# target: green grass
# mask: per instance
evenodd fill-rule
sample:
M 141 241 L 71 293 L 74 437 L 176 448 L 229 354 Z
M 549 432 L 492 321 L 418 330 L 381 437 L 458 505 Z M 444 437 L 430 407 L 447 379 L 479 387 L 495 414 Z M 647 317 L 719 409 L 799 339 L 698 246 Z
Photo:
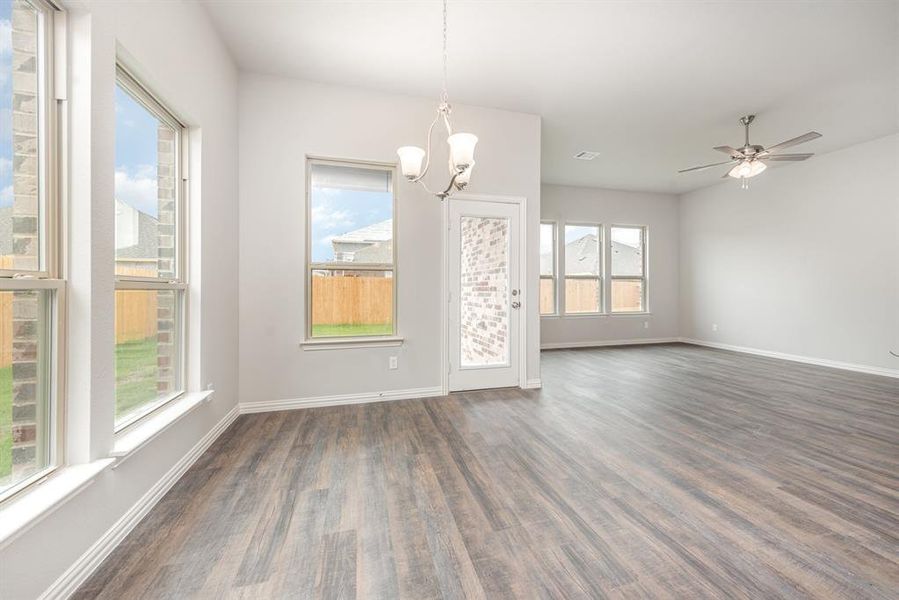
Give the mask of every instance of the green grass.
M 391 335 L 393 331 L 392 323 L 384 324 L 314 324 L 312 328 L 312 337 L 318 337 L 357 336 L 382 335 Z
M 12 422 L 12 367 L 8 366 L 0 369 L 0 482 L 11 473 L 12 455 L 12 434 L 11 430 Z
M 154 400 L 157 396 L 157 343 L 155 336 L 139 340 L 116 344 L 116 414 L 117 418 L 130 412 L 136 407 Z
M 126 414 L 136 407 L 154 400 L 157 396 L 157 349 L 155 336 L 146 339 L 118 344 L 116 346 L 116 417 Z M 12 366 L 0 368 L 0 482 L 11 473 L 12 455 Z

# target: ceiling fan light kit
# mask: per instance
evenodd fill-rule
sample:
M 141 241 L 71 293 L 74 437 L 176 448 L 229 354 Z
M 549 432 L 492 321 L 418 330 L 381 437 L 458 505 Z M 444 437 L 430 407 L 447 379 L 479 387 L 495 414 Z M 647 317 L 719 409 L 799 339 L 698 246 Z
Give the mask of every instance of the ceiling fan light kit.
M 814 153 L 788 154 L 782 154 L 781 150 L 821 137 L 820 133 L 812 131 L 772 146 L 768 148 L 750 143 L 749 134 L 749 128 L 756 115 L 748 115 L 739 119 L 745 130 L 744 146 L 737 148 L 726 146 L 718 146 L 713 149 L 729 155 L 730 160 L 680 170 L 679 173 L 692 172 L 723 165 L 733 165 L 722 177 L 731 177 L 741 180 L 741 188 L 747 189 L 749 179 L 765 171 L 767 167 L 767 161 L 802 161 L 811 157 Z
M 396 151 L 400 159 L 402 173 L 407 180 L 413 183 L 419 183 L 425 190 L 443 200 L 454 191 L 460 191 L 468 185 L 475 164 L 474 151 L 479 138 L 471 133 L 453 133 L 450 121 L 451 108 L 448 102 L 447 85 L 447 1 L 443 0 L 443 85 L 440 103 L 437 108 L 437 113 L 428 130 L 426 150 L 415 146 L 403 146 Z M 431 155 L 431 139 L 434 128 L 441 120 L 446 131 L 449 148 L 449 184 L 441 191 L 432 191 L 423 180 L 429 169 Z

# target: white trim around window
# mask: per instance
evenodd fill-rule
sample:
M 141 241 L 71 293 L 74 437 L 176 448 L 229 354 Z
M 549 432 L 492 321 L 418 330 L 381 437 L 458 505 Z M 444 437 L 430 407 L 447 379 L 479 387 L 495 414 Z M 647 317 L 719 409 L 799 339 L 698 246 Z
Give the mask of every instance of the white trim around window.
M 609 300 L 608 309 L 609 314 L 614 316 L 625 315 L 641 315 L 649 313 L 648 300 L 648 226 L 642 225 L 634 225 L 612 224 L 609 228 L 608 244 L 609 260 L 609 285 L 608 296 Z M 628 274 L 622 275 L 616 275 L 612 262 L 612 234 L 615 229 L 623 229 L 638 230 L 640 234 L 640 243 L 641 275 Z M 640 310 L 615 310 L 613 299 L 613 287 L 616 282 L 632 282 L 639 283 L 640 289 Z
M 552 287 L 552 296 L 553 310 L 549 312 L 543 312 L 543 306 L 539 307 L 540 317 L 556 317 L 560 314 L 559 293 L 559 287 L 558 283 L 559 279 L 558 224 L 556 221 L 548 220 L 542 220 L 540 224 L 540 245 L 542 250 L 543 234 L 543 226 L 548 225 L 551 229 L 552 272 L 549 276 L 542 273 L 542 260 L 540 266 L 540 285 L 541 289 L 538 297 L 542 302 L 543 294 L 542 289 L 544 280 L 550 280 Z
M 398 333 L 397 219 L 398 209 L 396 163 L 330 158 L 306 155 L 305 246 L 305 327 L 303 339 L 300 345 L 307 350 L 319 350 L 401 345 L 404 340 Z M 317 166 L 384 172 L 387 176 L 387 188 L 391 196 L 391 249 L 389 262 L 356 262 L 351 259 L 320 262 L 313 261 L 312 243 L 313 223 L 313 169 Z M 392 280 L 390 323 L 390 329 L 381 333 L 349 335 L 335 334 L 315 335 L 313 329 L 313 278 L 316 272 L 329 272 L 346 271 L 362 273 L 378 273 Z
M 33 225 L 27 225 L 25 236 L 37 236 L 29 243 L 13 244 L 12 254 L 4 258 L 4 268 L 0 269 L 0 291 L 11 304 L 8 308 L 11 319 L 20 321 L 18 330 L 33 332 L 25 342 L 32 344 L 36 355 L 28 359 L 29 350 L 25 350 L 25 358 L 10 358 L 12 386 L 16 385 L 17 371 L 25 372 L 22 391 L 32 394 L 34 406 L 16 404 L 21 417 L 13 410 L 12 429 L 18 429 L 26 441 L 13 444 L 9 474 L 0 473 L 0 503 L 7 507 L 7 502 L 45 480 L 64 464 L 65 348 L 66 281 L 63 266 L 62 190 L 64 186 L 65 166 L 61 159 L 62 133 L 59 128 L 65 100 L 57 98 L 56 85 L 65 86 L 64 69 L 57 72 L 57 59 L 65 59 L 64 29 L 56 27 L 57 19 L 64 19 L 64 14 L 45 0 L 29 0 L 17 4 L 14 9 L 33 10 L 37 38 L 34 73 L 36 138 L 36 151 L 32 160 L 13 161 L 13 176 L 17 176 L 16 165 L 35 164 L 36 172 L 21 175 L 36 178 L 36 199 L 22 199 L 25 215 L 16 211 L 11 219 L 33 220 Z M 27 460 L 33 452 L 34 468 L 16 466 L 16 453 Z M 17 190 L 14 194 L 14 204 L 31 193 Z M 32 95 L 31 88 L 17 91 L 14 81 L 9 92 Z M 9 234 L 21 232 L 15 220 Z M 27 81 L 27 73 L 19 73 L 20 81 Z M 27 150 L 18 150 L 27 158 L 33 155 Z M 37 217 L 28 214 L 37 206 Z M 29 297 L 33 299 L 35 305 L 29 306 Z M 24 306 L 16 307 L 15 302 L 22 302 Z
M 565 221 L 560 224 L 560 232 L 558 244 L 560 269 L 559 280 L 562 284 L 558 295 L 561 306 L 557 312 L 567 318 L 593 317 L 605 314 L 605 259 L 606 255 L 605 246 L 605 232 L 602 223 L 588 222 Z M 567 245 L 566 240 L 568 227 L 579 227 L 595 229 L 597 233 L 597 274 L 569 274 L 567 268 Z M 595 281 L 597 289 L 597 309 L 585 311 L 569 311 L 567 280 L 588 281 Z
M 189 130 L 159 98 L 145 87 L 123 64 L 119 63 L 116 68 L 116 85 L 162 124 L 173 131 L 172 188 L 174 198 L 172 240 L 174 254 L 170 270 L 159 273 L 159 265 L 164 264 L 162 255 L 157 252 L 156 272 L 133 274 L 119 271 L 118 256 L 115 280 L 118 313 L 118 298 L 124 299 L 127 292 L 156 292 L 156 303 L 162 296 L 162 292 L 170 291 L 172 300 L 171 334 L 173 348 L 169 366 L 173 371 L 171 378 L 171 389 L 159 394 L 152 400 L 141 404 L 115 421 L 115 432 L 117 437 L 124 435 L 152 414 L 176 399 L 184 397 L 188 384 L 187 380 L 188 332 L 188 238 L 188 160 Z M 157 240 L 166 237 L 157 232 Z M 164 225 L 159 214 L 160 221 L 156 227 Z M 117 389 L 117 407 L 119 398 Z

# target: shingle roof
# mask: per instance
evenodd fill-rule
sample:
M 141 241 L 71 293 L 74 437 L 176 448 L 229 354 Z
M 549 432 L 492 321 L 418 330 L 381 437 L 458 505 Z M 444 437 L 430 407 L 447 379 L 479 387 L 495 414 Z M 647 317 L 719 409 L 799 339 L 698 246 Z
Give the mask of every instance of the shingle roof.
M 116 259 L 143 259 L 152 258 L 154 259 L 158 257 L 158 219 L 138 210 L 138 243 L 134 245 L 116 249 Z
M 565 273 L 569 275 L 582 275 L 595 274 L 602 271 L 598 268 L 597 238 L 594 234 L 589 234 L 565 244 Z M 612 251 L 615 264 L 619 271 L 625 273 L 634 273 L 639 271 L 642 259 L 638 248 L 612 240 Z M 553 255 L 549 253 L 540 254 L 540 261 L 541 273 L 553 273 Z
M 392 219 L 388 219 L 383 221 L 366 226 L 343 234 L 332 239 L 332 244 L 345 243 L 379 242 L 391 240 L 393 236 L 393 226 Z

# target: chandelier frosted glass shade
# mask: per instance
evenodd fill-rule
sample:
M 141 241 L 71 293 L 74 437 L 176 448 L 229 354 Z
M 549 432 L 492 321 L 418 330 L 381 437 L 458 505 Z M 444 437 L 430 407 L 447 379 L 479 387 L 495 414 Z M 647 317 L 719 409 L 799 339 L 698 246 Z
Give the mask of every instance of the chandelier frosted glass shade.
M 744 160 L 730 170 L 728 174 L 731 177 L 741 179 L 751 178 L 763 172 L 767 167 L 767 165 L 759 160 Z
M 414 180 L 421 175 L 422 167 L 422 162 L 426 153 L 424 149 L 414 146 L 403 146 L 398 149 L 397 153 L 400 159 L 402 172 L 403 176 L 410 180 Z
M 450 121 L 451 106 L 448 101 L 446 84 L 447 62 L 447 1 L 443 0 L 443 89 L 437 109 L 437 113 L 427 131 L 427 140 L 426 149 L 413 146 L 403 146 L 397 150 L 403 175 L 410 183 L 418 183 L 429 193 L 433 194 L 443 201 L 455 190 L 463 190 L 469 182 L 474 163 L 474 151 L 479 138 L 472 133 L 454 133 Z M 435 191 L 430 189 L 424 179 L 428 172 L 431 164 L 431 143 L 435 128 L 441 121 L 446 132 L 449 149 L 448 158 L 448 167 L 450 178 L 446 186 Z
M 466 170 L 470 166 L 474 164 L 474 152 L 478 139 L 476 135 L 469 133 L 456 133 L 447 137 L 447 141 L 450 147 L 450 161 L 455 171 L 460 172 Z

